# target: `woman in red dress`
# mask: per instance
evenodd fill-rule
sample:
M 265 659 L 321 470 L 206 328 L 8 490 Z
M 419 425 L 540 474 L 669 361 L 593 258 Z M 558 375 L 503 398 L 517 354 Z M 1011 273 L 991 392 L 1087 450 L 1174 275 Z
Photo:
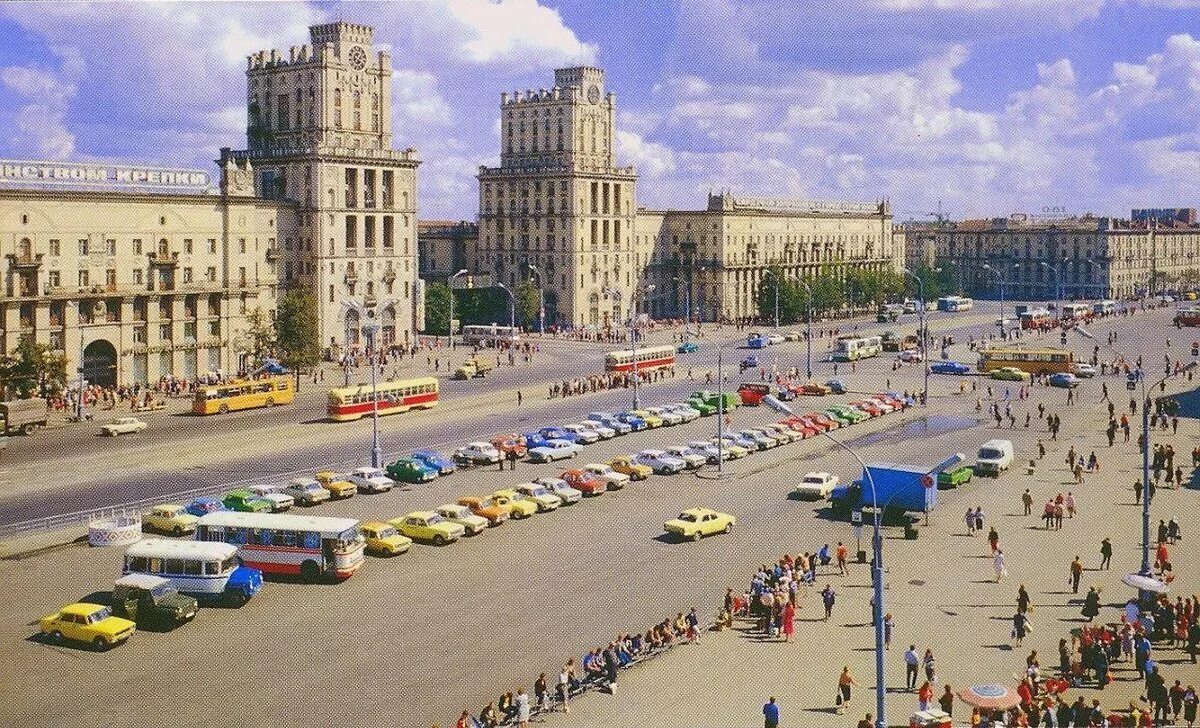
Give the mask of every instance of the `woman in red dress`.
M 795 607 L 790 601 L 785 604 L 782 616 L 782 624 L 781 629 L 783 633 L 785 642 L 790 642 L 793 636 L 795 627 L 794 623 L 795 615 Z

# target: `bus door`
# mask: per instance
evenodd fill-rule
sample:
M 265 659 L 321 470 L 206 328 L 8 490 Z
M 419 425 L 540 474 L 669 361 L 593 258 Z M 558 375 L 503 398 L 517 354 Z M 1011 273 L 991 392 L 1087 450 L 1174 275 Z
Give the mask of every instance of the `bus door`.
M 322 569 L 330 568 L 335 562 L 335 547 L 338 542 L 336 537 L 332 538 L 321 538 L 322 563 Z

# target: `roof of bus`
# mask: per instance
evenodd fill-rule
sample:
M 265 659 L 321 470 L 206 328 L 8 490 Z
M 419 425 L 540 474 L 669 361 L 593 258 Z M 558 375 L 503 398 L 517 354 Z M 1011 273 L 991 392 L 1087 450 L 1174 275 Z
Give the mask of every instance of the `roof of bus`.
M 208 384 L 197 387 L 192 391 L 204 391 L 231 387 L 263 382 L 273 382 L 277 380 L 290 380 L 287 375 L 264 377 L 260 379 L 238 379 L 215 384 Z
M 980 354 L 1007 354 L 1017 352 L 1046 353 L 1071 353 L 1070 350 L 1054 347 L 1030 347 L 1018 345 L 1019 346 L 992 346 L 986 347 L 980 350 Z
M 339 533 L 358 526 L 360 522 L 356 519 L 319 516 L 223 511 L 215 511 L 202 516 L 198 522 L 199 526 L 221 526 L 312 531 Z
M 649 346 L 647 347 L 638 347 L 637 352 L 643 354 L 656 353 L 661 352 L 675 354 L 675 346 Z M 632 355 L 634 350 L 630 349 L 607 352 L 606 356 L 622 355 Z
M 438 379 L 430 377 L 419 378 L 400 380 L 392 380 L 380 382 L 376 385 L 380 389 L 386 388 L 390 385 L 397 386 L 415 386 L 432 384 L 436 388 L 438 384 Z M 340 395 L 353 394 L 362 391 L 369 391 L 371 388 L 369 384 L 361 383 L 351 386 L 334 388 L 329 391 L 331 395 L 335 394 Z
M 237 545 L 218 542 L 183 540 L 157 539 L 143 539 L 130 546 L 126 551 L 126 555 L 136 557 L 175 558 L 187 557 L 191 558 L 224 559 L 231 557 L 237 552 Z

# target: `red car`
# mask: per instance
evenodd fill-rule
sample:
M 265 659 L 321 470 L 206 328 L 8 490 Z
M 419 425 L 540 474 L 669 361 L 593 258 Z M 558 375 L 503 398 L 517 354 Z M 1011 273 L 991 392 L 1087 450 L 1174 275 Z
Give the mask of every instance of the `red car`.
M 490 442 L 495 447 L 505 456 L 510 452 L 515 451 L 518 458 L 522 458 L 526 456 L 528 448 L 523 437 L 515 433 L 513 434 L 504 434 L 493 437 Z
M 807 382 L 793 389 L 796 393 L 803 395 L 823 396 L 828 394 L 832 391 L 828 386 L 815 382 Z
M 805 419 L 819 426 L 823 427 L 825 431 L 837 429 L 841 427 L 841 423 L 833 419 L 822 413 L 813 412 L 802 415 Z
M 854 407 L 864 412 L 873 418 L 885 414 L 885 411 L 877 404 L 868 400 L 859 400 L 861 401 L 851 402 L 850 406 Z
M 580 469 L 573 469 L 562 472 L 559 477 L 565 481 L 571 487 L 580 491 L 586 496 L 597 496 L 606 492 L 607 488 L 606 482 L 596 477 L 587 471 Z
M 820 433 L 822 430 L 811 423 L 798 416 L 794 416 L 779 422 L 781 424 L 796 432 L 800 433 L 804 439 L 814 436 Z
M 748 406 L 756 406 L 760 404 L 763 397 L 771 394 L 771 388 L 768 384 L 754 383 L 744 383 L 739 386 L 737 392 L 741 398 L 742 404 Z

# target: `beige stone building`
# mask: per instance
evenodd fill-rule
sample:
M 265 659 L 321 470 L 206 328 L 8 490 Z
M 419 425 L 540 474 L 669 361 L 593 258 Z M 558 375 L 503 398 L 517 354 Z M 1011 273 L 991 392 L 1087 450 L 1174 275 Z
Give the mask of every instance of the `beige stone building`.
M 692 314 L 706 320 L 756 317 L 758 289 L 776 267 L 784 277 L 794 279 L 810 278 L 829 265 L 879 270 L 900 268 L 905 260 L 903 232 L 894 227 L 889 203 L 831 202 L 791 199 L 746 197 L 725 193 L 709 194 L 707 209 L 695 211 L 638 211 L 635 250 L 644 267 L 645 281 L 656 286 L 649 310 L 654 316 L 682 317 L 689 302 Z
M 1188 287 L 1200 282 L 1200 225 L 1173 219 L 1120 219 L 1104 217 L 1087 217 L 1041 220 L 1021 214 L 1005 218 L 961 221 L 936 232 L 935 253 L 938 263 L 949 263 L 958 274 L 965 289 L 979 295 L 998 296 L 1000 277 L 1006 281 L 1005 296 L 1011 299 L 1055 299 L 1059 294 L 1068 299 L 1085 299 L 1129 297 L 1176 287 Z
M 501 142 L 500 167 L 480 167 L 479 229 L 476 246 L 468 252 L 467 269 L 512 287 L 529 278 L 543 286 L 547 320 L 575 326 L 606 325 L 627 319 L 643 267 L 634 255 L 634 235 L 636 174 L 632 167 L 617 167 L 613 151 L 616 97 L 604 88 L 604 71 L 586 66 L 556 70 L 553 88 L 501 94 Z
M 418 274 L 425 281 L 445 281 L 456 272 L 466 268 L 468 251 L 476 248 L 478 234 L 478 226 L 475 222 L 442 220 L 425 220 L 418 223 L 417 239 L 418 243 Z
M 321 343 L 328 347 L 362 341 L 359 314 L 343 309 L 343 300 L 377 304 L 383 342 L 410 341 L 424 314 L 416 261 L 416 159 L 413 150 L 393 150 L 390 118 L 391 60 L 387 52 L 374 50 L 371 27 L 336 22 L 310 28 L 311 44 L 252 54 L 247 68 L 248 149 L 221 151 L 219 185 L 213 185 L 207 172 L 27 161 L 0 162 L 0 351 L 11 352 L 25 335 L 66 353 L 72 374 L 82 358 L 85 379 L 106 385 L 154 381 L 165 374 L 188 378 L 214 371 L 235 372 L 245 364 L 247 316 L 260 309 L 270 321 L 282 287 L 310 288 L 318 297 Z

